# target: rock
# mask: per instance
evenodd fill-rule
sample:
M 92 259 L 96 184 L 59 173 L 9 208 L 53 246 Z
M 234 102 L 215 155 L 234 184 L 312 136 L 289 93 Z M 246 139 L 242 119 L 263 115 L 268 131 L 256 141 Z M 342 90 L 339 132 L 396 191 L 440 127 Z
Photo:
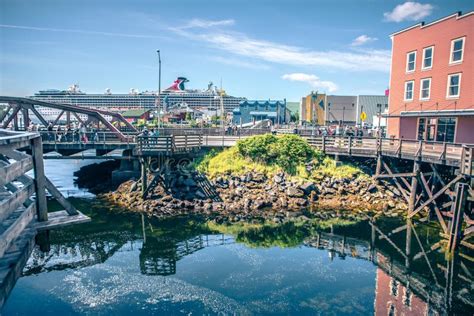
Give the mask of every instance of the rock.
M 273 181 L 278 184 L 282 183 L 284 180 L 284 178 L 283 177 L 279 175 L 275 175 L 273 178 Z
M 305 194 L 309 195 L 311 192 L 316 190 L 314 183 L 310 182 L 308 182 L 304 184 L 299 186 L 300 189 L 303 190 Z
M 295 187 L 289 187 L 286 192 L 286 194 L 290 197 L 302 197 L 304 196 L 304 192 L 300 189 Z
M 374 193 L 378 191 L 378 189 L 376 185 L 375 184 L 371 184 L 368 188 L 367 191 L 371 193 Z
M 171 195 L 168 195 L 164 196 L 161 200 L 164 202 L 169 202 L 173 200 L 173 197 Z

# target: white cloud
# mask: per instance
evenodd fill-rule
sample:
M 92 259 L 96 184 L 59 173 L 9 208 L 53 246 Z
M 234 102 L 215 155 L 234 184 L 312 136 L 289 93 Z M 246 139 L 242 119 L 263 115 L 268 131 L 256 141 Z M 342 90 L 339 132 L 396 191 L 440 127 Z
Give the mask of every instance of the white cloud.
M 81 34 L 98 35 L 118 37 L 135 38 L 147 38 L 164 39 L 167 37 L 161 36 L 142 34 L 138 34 L 118 33 L 112 32 L 92 31 L 77 29 L 66 29 L 50 28 L 40 27 L 28 26 L 16 25 L 0 24 L 0 28 L 18 29 L 27 30 L 38 31 L 55 32 L 76 33 Z
M 416 2 L 408 1 L 400 5 L 398 5 L 390 12 L 385 12 L 384 15 L 386 21 L 398 22 L 407 21 L 416 21 L 425 17 L 429 16 L 432 12 L 434 7 L 430 4 L 423 4 Z
M 219 63 L 237 67 L 246 68 L 256 70 L 267 70 L 271 68 L 268 65 L 260 63 L 252 62 L 235 58 L 224 57 L 220 56 L 215 56 L 210 58 L 211 60 Z
M 293 73 L 289 74 L 284 74 L 281 78 L 285 80 L 300 82 L 305 82 L 317 89 L 320 89 L 325 91 L 332 92 L 337 91 L 338 87 L 334 82 L 330 81 L 326 81 L 320 80 L 320 78 L 315 75 L 311 74 L 299 73 Z
M 361 35 L 356 38 L 355 38 L 351 44 L 353 46 L 360 46 L 370 42 L 376 41 L 378 39 L 374 37 L 370 37 L 366 35 Z
M 386 50 L 365 50 L 361 52 L 319 51 L 306 50 L 300 47 L 286 45 L 268 41 L 250 38 L 243 34 L 234 32 L 210 32 L 204 33 L 190 32 L 174 28 L 173 31 L 182 36 L 195 40 L 207 43 L 218 49 L 226 51 L 232 54 L 263 60 L 264 61 L 289 65 L 308 66 L 324 66 L 338 69 L 364 71 L 368 70 L 388 72 L 390 65 L 390 51 Z
M 222 20 L 210 20 L 196 19 L 192 19 L 187 23 L 182 26 L 178 27 L 178 29 L 185 30 L 183 29 L 200 28 L 204 28 L 204 29 L 221 26 L 228 26 L 236 24 L 234 23 L 236 22 L 232 19 Z

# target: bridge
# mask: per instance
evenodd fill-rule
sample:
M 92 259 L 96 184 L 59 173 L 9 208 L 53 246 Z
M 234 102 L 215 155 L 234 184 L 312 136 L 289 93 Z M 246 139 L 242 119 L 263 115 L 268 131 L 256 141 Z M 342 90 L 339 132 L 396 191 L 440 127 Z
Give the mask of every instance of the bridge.
M 38 231 L 47 230 L 72 224 L 86 222 L 90 219 L 77 210 L 59 191 L 44 173 L 42 143 L 40 135 L 36 133 L 18 132 L 0 130 L 0 292 L 6 296 L 12 288 L 21 273 L 21 269 L 28 258 L 34 244 L 34 237 Z M 64 211 L 48 212 L 46 191 L 64 207 Z M 18 149 L 30 148 L 31 156 Z M 32 170 L 33 178 L 27 173 Z M 0 306 L 4 303 L 0 300 Z

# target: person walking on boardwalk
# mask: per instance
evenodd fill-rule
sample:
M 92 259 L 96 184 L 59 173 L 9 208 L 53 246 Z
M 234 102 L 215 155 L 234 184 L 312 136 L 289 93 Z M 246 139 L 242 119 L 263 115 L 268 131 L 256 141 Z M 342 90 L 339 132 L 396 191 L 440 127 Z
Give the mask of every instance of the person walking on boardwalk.
M 50 122 L 47 127 L 48 137 L 48 141 L 53 141 L 54 137 L 53 128 L 53 124 Z

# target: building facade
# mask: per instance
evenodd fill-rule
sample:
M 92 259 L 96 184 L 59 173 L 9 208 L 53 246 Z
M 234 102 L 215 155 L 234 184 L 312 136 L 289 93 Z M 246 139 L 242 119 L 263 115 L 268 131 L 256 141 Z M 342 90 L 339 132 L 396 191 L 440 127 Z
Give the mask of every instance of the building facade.
M 286 100 L 261 100 L 263 101 L 255 100 L 245 100 L 240 103 L 238 107 L 233 110 L 233 124 L 238 125 L 242 125 L 251 123 L 254 124 L 259 121 L 268 120 L 277 125 L 289 122 L 290 114 L 286 107 Z
M 325 123 L 326 94 L 321 94 L 317 92 L 312 92 L 306 96 L 302 98 L 300 106 L 300 124 L 302 125 L 309 124 L 324 125 Z
M 360 126 L 365 125 L 376 127 L 378 126 L 379 114 L 388 114 L 388 96 L 382 95 L 359 95 L 357 97 L 356 120 L 356 124 Z M 380 118 L 380 126 L 384 127 L 386 124 L 386 118 Z M 365 113 L 365 119 L 360 118 L 362 113 Z
M 349 125 L 356 125 L 356 116 L 357 96 L 342 96 L 328 95 L 327 98 L 327 107 L 325 110 L 325 119 L 326 125 L 336 124 Z
M 388 97 L 384 95 L 370 95 L 348 96 L 341 96 L 312 93 L 302 98 L 300 106 L 300 125 L 313 124 L 322 126 L 327 125 L 341 124 L 346 125 L 364 125 L 377 126 L 379 113 L 386 113 L 388 106 Z M 385 126 L 385 119 L 381 119 L 381 126 Z M 361 112 L 365 112 L 365 118 L 361 119 Z
M 466 143 L 474 143 L 474 84 L 473 80 L 474 72 L 474 11 L 465 14 L 457 13 L 427 24 L 421 23 L 395 33 L 391 35 L 392 43 L 392 63 L 391 67 L 388 124 L 388 136 L 431 141 Z

